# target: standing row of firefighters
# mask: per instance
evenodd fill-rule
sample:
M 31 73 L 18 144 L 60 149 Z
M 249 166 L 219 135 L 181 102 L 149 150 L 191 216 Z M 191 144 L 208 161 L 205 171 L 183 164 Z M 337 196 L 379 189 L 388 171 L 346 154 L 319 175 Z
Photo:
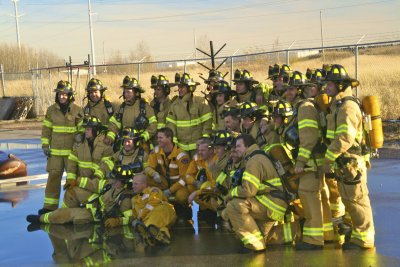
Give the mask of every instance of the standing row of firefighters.
M 255 80 L 248 70 L 236 70 L 233 79 L 237 90 L 233 90 L 218 71 L 212 70 L 206 80 L 207 92 L 205 97 L 193 95 L 198 84 L 188 73 L 176 74 L 174 83 L 170 83 L 164 75 L 152 76 L 150 85 L 154 90 L 154 98 L 149 105 L 140 95 L 145 92 L 136 79 L 126 76 L 123 81 L 123 103 L 117 107 L 105 98 L 105 88 L 99 79 L 91 79 L 87 86 L 88 104 L 82 109 L 74 103 L 74 92 L 69 82 L 61 81 L 57 84 L 55 104 L 48 108 L 43 124 L 42 139 L 43 150 L 48 159 L 47 169 L 49 176 L 45 192 L 44 206 L 38 213 L 27 217 L 28 222 L 57 223 L 83 223 L 102 221 L 107 228 L 131 224 L 147 244 L 170 244 L 169 227 L 174 224 L 176 217 L 185 222 L 192 220 L 191 202 L 195 201 L 200 207 L 198 218 L 211 225 L 232 230 L 241 239 L 245 250 L 263 251 L 269 243 L 295 243 L 298 250 L 322 249 L 326 242 L 339 241 L 344 249 L 374 247 L 374 225 L 368 192 L 366 171 L 369 164 L 369 145 L 363 123 L 362 109 L 357 99 L 352 96 L 352 88 L 358 85 L 358 81 L 349 77 L 342 65 L 327 65 L 321 69 L 307 70 L 307 75 L 291 70 L 289 65 L 275 65 L 269 68 L 269 77 L 273 82 L 273 89 Z M 62 207 L 58 209 L 61 187 L 61 179 L 65 169 L 67 176 Z M 170 88 L 178 85 L 178 96 L 170 99 Z

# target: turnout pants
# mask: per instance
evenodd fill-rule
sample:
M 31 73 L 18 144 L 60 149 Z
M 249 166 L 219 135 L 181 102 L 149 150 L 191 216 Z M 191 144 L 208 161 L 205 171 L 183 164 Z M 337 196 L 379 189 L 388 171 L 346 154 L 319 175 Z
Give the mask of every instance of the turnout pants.
M 55 156 L 53 155 L 48 158 L 47 165 L 48 178 L 45 190 L 44 207 L 45 209 L 54 210 L 58 208 L 61 189 L 61 181 L 63 173 L 66 169 L 68 158 L 67 156 Z
M 375 235 L 373 218 L 371 206 L 369 197 L 369 193 L 367 185 L 367 179 L 366 168 L 361 168 L 361 174 L 360 183 L 353 185 L 347 185 L 342 182 L 338 182 L 338 188 L 347 212 L 350 214 L 353 226 L 350 242 L 354 243 L 362 247 L 369 248 L 374 247 L 374 235 Z
M 161 231 L 165 233 L 170 237 L 169 227 L 173 225 L 176 219 L 176 214 L 174 209 L 171 205 L 167 204 L 162 204 L 155 207 L 154 208 L 146 217 L 143 221 L 144 223 L 147 227 L 150 225 L 154 225 L 160 229 Z
M 40 216 L 40 221 L 44 223 L 63 224 L 67 223 L 80 224 L 86 224 L 94 221 L 92 214 L 90 210 L 85 208 L 60 208 L 56 210 L 45 214 L 44 214 Z
M 231 223 L 236 234 L 247 248 L 254 250 L 262 250 L 266 248 L 266 241 L 269 233 L 276 222 L 269 217 L 271 212 L 262 204 L 258 200 L 254 198 L 243 199 L 237 198 L 233 198 L 227 205 L 225 210 L 223 211 L 222 216 L 224 220 L 230 220 Z
M 303 242 L 304 242 L 316 245 L 324 245 L 324 238 L 323 219 L 321 197 L 321 180 L 317 172 L 309 172 L 301 176 L 299 180 L 299 187 L 298 192 L 300 200 L 304 210 L 304 215 L 305 221 L 303 229 Z

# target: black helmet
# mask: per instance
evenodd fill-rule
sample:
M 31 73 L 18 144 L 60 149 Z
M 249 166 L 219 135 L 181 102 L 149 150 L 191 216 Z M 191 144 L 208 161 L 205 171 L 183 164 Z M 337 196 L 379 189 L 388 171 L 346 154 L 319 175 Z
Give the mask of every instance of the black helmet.
M 234 140 L 234 138 L 230 132 L 226 130 L 219 130 L 213 134 L 211 138 L 211 142 L 213 146 L 225 146 L 226 149 L 230 149 Z
M 257 116 L 260 112 L 259 108 L 256 103 L 250 102 L 245 102 L 240 105 L 240 116 L 241 118 L 252 117 L 257 117 Z
M 171 86 L 185 85 L 187 86 L 190 92 L 194 92 L 196 88 L 197 85 L 201 85 L 200 84 L 199 82 L 195 82 L 192 77 L 187 73 L 185 73 L 181 74 L 177 73 L 175 75 L 175 83 Z
M 131 182 L 134 174 L 132 171 L 131 167 L 127 165 L 115 165 L 111 172 L 110 173 L 110 179 L 114 179 L 119 180 L 125 184 Z
M 82 127 L 86 128 L 89 127 L 101 127 L 102 125 L 101 121 L 95 116 L 85 116 L 82 123 Z
M 83 119 L 82 123 L 82 127 L 87 128 L 92 128 L 93 134 L 94 138 L 95 137 L 102 131 L 106 130 L 108 128 L 105 126 L 103 126 L 99 118 L 98 118 L 94 116 L 85 116 Z
M 212 101 L 215 105 L 216 101 L 216 99 L 215 99 L 218 94 L 224 94 L 225 100 L 225 102 L 228 101 L 233 94 L 233 92 L 228 82 L 221 80 L 215 84 L 213 88 L 214 90 L 212 94 Z
M 243 82 L 249 84 L 249 85 L 258 84 L 259 82 L 253 79 L 252 73 L 247 70 L 243 70 L 243 71 L 239 69 L 235 69 L 237 70 L 234 73 L 234 78 L 232 81 L 235 83 L 239 82 Z
M 99 79 L 92 78 L 88 83 L 86 89 L 86 91 L 90 92 L 90 91 L 94 90 L 98 90 L 102 92 L 104 92 L 107 88 L 108 87 L 104 87 L 102 83 Z
M 163 89 L 166 95 L 169 95 L 170 93 L 170 88 L 171 86 L 168 79 L 163 75 L 159 75 L 157 76 L 152 75 L 151 78 L 151 88 L 155 89 L 159 86 Z
M 61 80 L 57 83 L 57 88 L 53 90 L 55 91 L 53 92 L 59 93 L 63 93 L 74 94 L 74 91 L 70 82 Z
M 219 82 L 224 81 L 224 77 L 220 71 L 211 69 L 213 70 L 211 70 L 209 71 L 209 75 L 207 79 L 204 80 L 205 83 L 208 84 L 211 82 Z
M 307 83 L 307 79 L 305 75 L 299 71 L 294 71 L 290 77 L 289 82 L 289 87 L 296 87 L 301 88 L 307 85 L 310 85 Z
M 137 79 L 133 77 L 125 76 L 123 80 L 123 84 L 122 84 L 121 88 L 126 89 L 133 89 L 136 91 L 137 95 L 140 95 L 140 93 L 144 93 L 145 91 L 139 84 Z
M 359 81 L 355 79 L 349 77 L 349 76 L 346 70 L 343 66 L 338 64 L 333 64 L 335 65 L 332 65 L 326 76 L 325 81 L 330 82 L 328 81 L 333 82 L 338 85 L 339 92 L 344 90 L 349 86 L 353 87 L 357 87 L 359 85 Z
M 293 115 L 293 111 L 292 107 L 289 102 L 282 100 L 279 100 L 275 101 L 270 101 L 269 110 L 270 115 L 275 116 L 277 116 L 288 117 Z
M 133 139 L 133 140 L 141 138 L 140 137 L 140 133 L 135 129 L 131 127 L 125 127 L 122 131 L 122 136 L 120 136 L 124 139 Z
M 272 80 L 282 75 L 284 84 L 287 84 L 289 81 L 290 74 L 291 74 L 293 70 L 292 69 L 289 65 L 285 64 L 282 65 L 282 66 L 278 64 L 274 64 L 274 66 L 269 66 L 268 75 L 268 79 L 270 79 Z
M 59 103 L 58 96 L 59 93 L 64 93 L 68 94 L 68 101 L 74 101 L 74 97 L 75 91 L 74 91 L 70 82 L 62 80 L 60 80 L 57 84 L 57 88 L 54 89 L 54 92 L 56 92 L 56 103 Z

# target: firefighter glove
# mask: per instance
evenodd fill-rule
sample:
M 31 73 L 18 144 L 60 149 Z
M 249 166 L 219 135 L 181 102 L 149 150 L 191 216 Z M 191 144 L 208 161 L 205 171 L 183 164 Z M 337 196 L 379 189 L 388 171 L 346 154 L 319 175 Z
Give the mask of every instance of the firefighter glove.
M 67 179 L 65 185 L 64 183 L 63 189 L 66 190 L 69 188 L 73 188 L 73 187 L 77 186 L 77 180 L 75 179 Z
M 43 146 L 42 148 L 43 152 L 46 157 L 50 157 L 51 155 L 50 150 L 48 146 Z
M 157 183 L 161 183 L 161 178 L 159 173 L 157 172 L 153 172 L 151 176 L 152 176 L 153 180 Z
M 168 198 L 171 196 L 171 191 L 168 189 L 167 189 L 163 191 L 163 193 L 167 199 Z

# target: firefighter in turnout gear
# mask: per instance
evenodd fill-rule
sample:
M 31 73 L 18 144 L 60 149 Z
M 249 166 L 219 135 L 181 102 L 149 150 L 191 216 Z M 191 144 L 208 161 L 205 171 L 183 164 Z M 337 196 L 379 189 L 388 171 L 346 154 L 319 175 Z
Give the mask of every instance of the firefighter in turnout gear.
M 177 145 L 173 143 L 173 131 L 166 127 L 158 130 L 157 133 L 157 140 L 158 146 L 150 153 L 147 165 L 148 166 L 146 174 L 149 176 L 148 183 L 149 185 L 158 187 L 164 191 L 166 196 L 172 199 L 176 202 L 184 206 L 187 206 L 187 199 L 189 195 L 189 191 L 185 188 L 174 186 L 180 179 L 184 179 L 190 160 L 188 154 L 180 149 Z
M 281 137 L 285 145 L 291 152 L 291 156 L 295 163 L 294 170 L 296 174 L 300 175 L 298 193 L 301 203 L 304 209 L 305 222 L 303 228 L 303 241 L 296 244 L 296 250 L 303 250 L 322 249 L 324 244 L 324 236 L 331 242 L 333 238 L 333 227 L 329 205 L 326 200 L 323 206 L 321 199 L 321 191 L 323 184 L 322 170 L 321 169 L 324 150 L 320 120 L 320 114 L 313 101 L 302 97 L 302 89 L 307 85 L 305 75 L 297 71 L 293 72 L 285 93 L 285 98 L 293 107 L 293 115 L 286 125 Z M 324 223 L 323 215 L 326 218 Z
M 363 117 L 361 108 L 356 98 L 353 97 L 351 88 L 358 86 L 359 82 L 349 77 L 348 73 L 342 65 L 332 65 L 331 69 L 327 74 L 325 91 L 332 99 L 330 106 L 330 112 L 327 116 L 327 132 L 328 146 L 325 156 L 323 166 L 325 172 L 327 176 L 332 176 L 332 171 L 338 181 L 338 188 L 344 204 L 351 217 L 353 227 L 350 240 L 344 243 L 342 249 L 363 248 L 370 248 L 374 247 L 374 235 L 375 235 L 373 218 L 367 186 L 367 171 L 366 162 L 363 154 L 366 141 L 363 132 Z
M 139 233 L 143 240 L 149 245 L 161 244 L 166 245 L 170 244 L 171 236 L 169 229 L 174 223 L 176 219 L 176 214 L 173 205 L 169 204 L 167 199 L 159 188 L 149 186 L 147 182 L 147 177 L 143 174 L 136 174 L 133 180 L 133 191 L 135 195 L 132 199 L 132 206 L 134 219 L 133 224 L 136 232 Z
M 218 85 L 216 84 L 222 82 L 226 82 L 224 79 L 224 77 L 221 72 L 217 70 L 212 69 L 209 71 L 209 75 L 207 79 L 204 79 L 201 74 L 200 77 L 201 78 L 203 79 L 205 84 L 207 85 L 206 92 L 201 92 L 205 95 L 204 96 L 208 103 L 210 103 L 210 102 L 214 93 L 215 88 L 214 87 Z
M 213 130 L 224 130 L 225 128 L 224 120 L 222 116 L 223 111 L 228 107 L 236 107 L 238 102 L 234 99 L 231 99 L 233 93 L 229 85 L 226 81 L 221 81 L 214 84 L 213 87 L 213 92 L 211 95 L 211 102 L 213 110 Z
M 277 64 L 273 65 L 275 66 L 269 66 L 268 75 L 268 79 L 271 79 L 273 83 L 273 88 L 269 98 L 269 100 L 276 100 L 281 99 L 285 91 L 285 87 L 289 82 L 290 77 L 292 72 L 292 68 L 288 65 L 284 64 L 282 66 Z
M 244 134 L 249 134 L 255 139 L 256 139 L 258 134 L 259 134 L 259 124 L 261 119 L 263 115 L 263 110 L 260 110 L 256 103 L 249 102 L 245 102 L 240 105 L 240 113 L 239 113 L 242 121 L 241 124 L 241 133 Z
M 266 247 L 265 241 L 273 225 L 278 221 L 283 221 L 287 208 L 287 204 L 285 200 L 282 184 L 277 172 L 266 154 L 255 144 L 255 140 L 249 135 L 241 135 L 236 140 L 236 150 L 243 158 L 245 167 L 242 171 L 241 177 L 230 191 L 225 198 L 227 204 L 225 209 L 222 214 L 223 220 L 229 220 L 236 234 L 241 240 L 245 248 L 252 251 L 263 251 Z
M 105 186 L 99 194 L 96 194 L 90 199 L 84 203 L 84 207 L 66 208 L 60 208 L 42 215 L 28 215 L 26 219 L 28 222 L 35 223 L 40 223 L 63 224 L 67 223 L 80 224 L 84 224 L 94 222 L 103 222 L 106 228 L 110 228 L 129 224 L 132 220 L 132 209 L 131 202 L 132 194 L 129 185 L 134 174 L 129 166 L 116 166 L 113 170 L 110 178 L 113 182 L 106 186 Z
M 88 83 L 86 89 L 88 102 L 83 109 L 85 116 L 95 116 L 101 121 L 103 125 L 108 125 L 110 119 L 113 115 L 115 111 L 115 107 L 106 97 L 104 93 L 107 89 L 102 83 L 99 79 L 92 78 Z
M 224 121 L 224 125 L 225 127 L 224 129 L 228 131 L 236 137 L 240 135 L 241 129 L 241 125 L 240 110 L 238 106 L 234 107 L 225 107 L 221 115 Z
M 282 145 L 281 144 L 279 135 L 276 130 L 273 121 L 269 119 L 271 118 L 265 117 L 264 117 L 260 120 L 259 129 L 259 134 L 257 135 L 256 142 L 262 150 L 263 150 L 268 153 L 273 147 Z
M 312 99 L 318 108 L 320 113 L 320 123 L 324 137 L 326 136 L 326 117 L 328 110 L 329 98 L 323 90 L 325 76 L 327 72 L 323 69 L 307 69 L 306 77 L 310 81 L 310 85 L 303 87 L 303 97 Z M 322 202 L 324 211 L 328 205 L 331 212 L 332 220 L 334 223 L 335 234 L 342 235 L 337 232 L 342 232 L 345 227 L 349 227 L 343 223 L 343 217 L 345 214 L 345 208 L 343 204 L 338 190 L 337 181 L 333 178 L 327 178 L 324 174 L 323 187 L 321 194 Z M 324 226 L 329 221 L 325 211 L 324 214 Z M 342 238 L 336 235 L 336 239 L 341 243 L 343 242 Z M 328 232 L 324 231 L 326 241 L 327 238 L 326 233 Z
M 263 93 L 262 90 L 256 90 L 253 86 L 259 83 L 259 82 L 254 79 L 251 73 L 247 70 L 243 70 L 237 69 L 234 74 L 234 79 L 232 80 L 234 83 L 236 87 L 235 89 L 237 94 L 236 99 L 238 103 L 249 102 L 256 102 L 257 97 L 258 95 L 262 97 L 263 97 Z M 260 104 L 264 101 L 260 101 L 262 102 L 256 104 Z
M 174 136 L 174 142 L 183 150 L 188 152 L 192 157 L 196 149 L 196 142 L 201 136 L 208 137 L 211 132 L 212 122 L 212 113 L 208 104 L 207 104 L 205 99 L 199 96 L 194 96 L 193 94 L 199 82 L 194 82 L 189 74 L 185 73 L 181 75 L 177 73 L 175 77 L 175 85 L 178 85 L 179 97 L 172 103 L 166 120 L 167 122 L 166 126 L 173 130 Z
M 221 190 L 226 191 L 229 186 L 224 181 L 229 173 L 227 166 L 230 159 L 231 161 L 231 149 L 234 139 L 233 135 L 229 132 L 225 130 L 221 130 L 212 134 L 211 144 L 217 158 L 215 164 L 210 168 L 211 176 L 216 179 L 215 183 L 207 182 L 202 185 L 200 189 L 196 191 L 192 197 L 196 203 L 198 203 L 201 208 L 198 213 L 198 220 L 205 220 L 209 225 L 214 226 L 217 221 L 217 216 L 218 208 L 223 202 L 223 194 L 217 189 L 223 186 L 228 186 Z M 218 188 L 216 184 L 218 180 L 220 184 Z
M 128 127 L 123 129 L 121 133 L 122 137 L 121 137 L 123 145 L 120 151 L 118 151 L 111 156 L 102 161 L 100 165 L 100 170 L 106 178 L 115 165 L 127 165 L 129 166 L 139 162 L 142 163 L 145 169 L 147 168 L 147 163 L 148 155 L 145 151 L 141 144 L 142 136 L 140 132 L 132 128 Z
M 150 103 L 150 105 L 153 109 L 155 115 L 157 119 L 157 129 L 165 127 L 166 123 L 166 119 L 171 103 L 171 99 L 169 98 L 170 90 L 171 85 L 168 80 L 164 75 L 160 75 L 156 76 L 153 75 L 151 78 L 151 88 L 154 89 L 154 99 Z
M 117 135 L 121 133 L 121 130 L 127 127 L 131 127 L 138 131 L 145 142 L 148 142 L 155 133 L 157 128 L 157 120 L 153 110 L 150 106 L 140 95 L 145 91 L 139 84 L 137 80 L 128 76 L 126 76 L 123 81 L 123 95 L 124 101 L 114 115 L 110 118 L 109 129 L 105 143 L 109 145 L 116 139 Z
M 45 118 L 43 122 L 41 140 L 43 152 L 48 158 L 46 170 L 49 174 L 46 186 L 45 193 L 44 204 L 43 208 L 38 211 L 40 215 L 58 208 L 61 188 L 61 181 L 63 173 L 67 166 L 68 156 L 72 151 L 74 140 L 74 136 L 81 130 L 80 126 L 83 116 L 82 109 L 74 103 L 74 91 L 71 85 L 68 81 L 59 81 L 55 90 L 56 94 L 55 101 L 56 103 L 52 105 L 47 109 Z
M 66 182 L 63 189 L 68 191 L 66 193 L 68 200 L 68 195 L 73 187 L 77 186 L 83 189 L 86 189 L 86 192 L 81 190 L 82 194 L 88 194 L 87 197 L 92 193 L 99 193 L 107 182 L 106 178 L 99 168 L 100 162 L 106 160 L 113 155 L 113 151 L 111 147 L 104 144 L 103 140 L 105 136 L 106 129 L 102 124 L 99 119 L 94 116 L 84 117 L 82 126 L 85 128 L 85 141 L 77 145 L 68 157 L 67 174 Z M 63 207 L 69 207 L 65 201 L 63 203 Z M 75 190 L 72 194 L 78 194 Z M 86 198 L 82 196 L 83 199 Z

